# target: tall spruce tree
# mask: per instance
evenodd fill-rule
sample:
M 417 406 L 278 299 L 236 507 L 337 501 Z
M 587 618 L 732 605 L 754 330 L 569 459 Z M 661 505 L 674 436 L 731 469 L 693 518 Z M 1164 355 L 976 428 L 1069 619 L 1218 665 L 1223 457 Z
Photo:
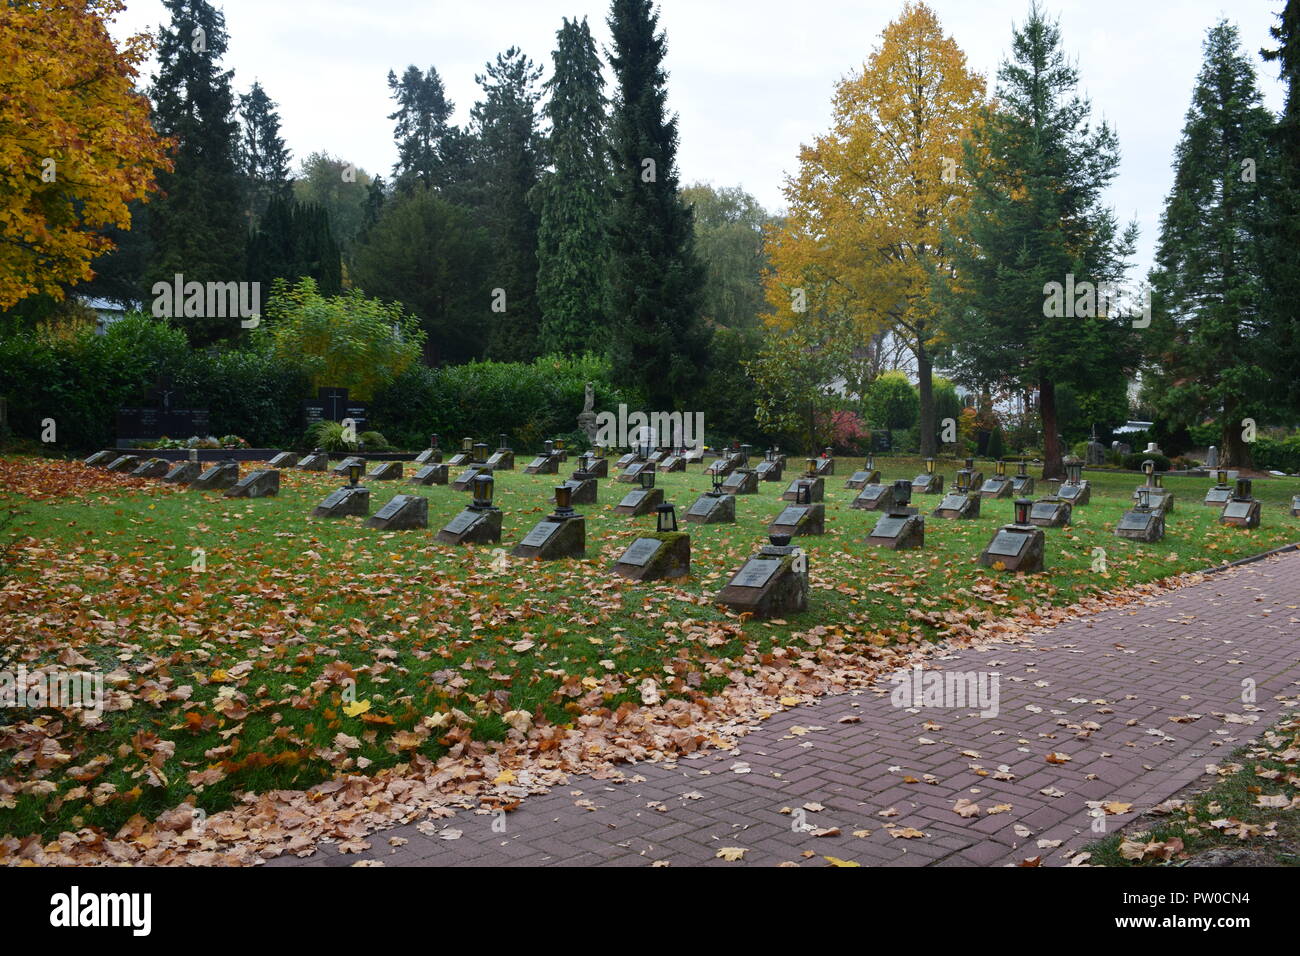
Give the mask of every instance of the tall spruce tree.
M 540 316 L 537 302 L 538 238 L 538 215 L 531 195 L 541 172 L 541 143 L 538 127 L 537 105 L 541 95 L 537 85 L 542 70 L 518 49 L 511 48 L 486 65 L 485 74 L 475 76 L 485 95 L 472 109 L 477 210 L 492 240 L 494 251 L 491 275 L 493 289 L 505 293 L 483 306 L 493 309 L 488 355 L 501 361 L 527 361 L 539 355 L 538 335 Z
M 1136 225 L 1120 230 L 1113 212 L 1102 204 L 1102 194 L 1116 173 L 1119 160 L 1117 137 L 1109 125 L 1089 126 L 1091 105 L 1075 93 L 1079 76 L 1062 53 L 1059 27 L 1034 3 L 1024 24 L 1014 31 L 1013 56 L 999 68 L 997 105 L 988 109 L 965 150 L 964 166 L 975 190 L 956 245 L 956 307 L 952 321 L 953 365 L 965 380 L 974 385 L 994 384 L 1037 393 L 1044 448 L 1044 478 L 1064 477 L 1054 389 L 1063 383 L 1087 390 L 1135 365 L 1129 323 L 1099 307 L 1056 309 L 1047 291 L 1086 281 L 1098 286 L 1121 283 L 1136 236 Z
M 611 125 L 612 178 L 614 201 L 610 223 L 610 285 L 611 355 L 616 376 L 643 390 L 653 409 L 683 408 L 694 394 L 707 363 L 707 336 L 699 318 L 704 269 L 695 254 L 691 211 L 679 194 L 676 155 L 678 142 L 677 119 L 666 112 L 666 37 L 658 28 L 658 16 L 650 0 L 613 0 L 608 22 L 613 41 L 609 56 L 616 83 Z
M 227 47 L 224 15 L 205 0 L 162 0 L 171 15 L 171 25 L 158 28 L 158 68 L 150 89 L 157 132 L 177 140 L 174 170 L 158 174 L 162 194 L 150 210 L 155 259 L 147 282 L 171 281 L 178 272 L 188 281 L 237 282 L 243 275 L 247 225 L 241 206 L 241 183 L 236 160 L 238 126 L 234 118 L 230 71 L 222 71 L 218 64 Z M 237 319 L 187 318 L 183 324 L 193 343 L 205 345 L 239 331 Z
M 290 172 L 291 155 L 280 133 L 280 119 L 276 106 L 258 82 L 254 82 L 248 94 L 240 96 L 238 109 L 241 125 L 241 134 L 238 152 L 240 170 L 246 182 L 246 215 L 251 226 L 255 225 L 273 197 L 288 199 L 292 193 L 292 178 Z
M 302 277 L 314 277 L 321 295 L 333 295 L 341 292 L 341 261 L 339 248 L 333 237 L 328 214 L 320 204 L 302 203 L 282 195 L 273 195 L 249 240 L 247 256 L 249 281 L 261 282 L 264 302 L 274 279 L 283 278 L 293 285 Z
M 424 72 L 411 64 L 400 78 L 391 70 L 388 75 L 388 85 L 398 108 L 389 117 L 394 123 L 394 136 L 398 150 L 398 159 L 393 168 L 393 181 L 395 190 L 405 193 L 418 186 L 445 190 L 460 178 L 464 161 L 464 151 L 461 132 L 449 122 L 454 110 L 454 103 L 447 99 L 443 82 L 433 65 Z
M 605 318 L 607 257 L 604 236 L 609 212 L 609 159 L 605 133 L 607 103 L 598 52 L 585 18 L 581 21 L 564 19 L 553 55 L 554 73 L 545 85 L 550 97 L 543 110 L 552 127 L 546 149 L 551 169 L 543 174 L 537 189 L 539 213 L 538 242 L 538 301 L 541 314 L 540 349 L 546 353 L 575 354 L 588 350 L 603 351 L 608 347 Z
M 1208 418 L 1219 421 L 1225 464 L 1249 466 L 1251 449 L 1243 436 L 1243 418 L 1268 419 L 1268 375 L 1261 365 L 1267 350 L 1261 279 L 1267 214 L 1263 177 L 1273 168 L 1268 140 L 1273 118 L 1262 105 L 1253 67 L 1243 54 L 1236 27 L 1222 20 L 1208 31 L 1203 60 L 1174 160 L 1174 184 L 1166 203 L 1151 284 L 1161 320 L 1155 327 L 1163 346 L 1150 372 L 1164 386 L 1158 390 L 1157 408 L 1174 425 L 1195 425 Z
M 1264 305 L 1270 340 L 1266 364 L 1272 375 L 1274 391 L 1294 415 L 1300 412 L 1300 376 L 1295 374 L 1300 365 L 1300 241 L 1300 0 L 1287 0 L 1278 22 L 1270 31 L 1278 47 L 1263 51 L 1264 59 L 1277 64 L 1286 92 L 1282 115 L 1271 134 L 1276 174 L 1269 181 L 1272 210 L 1267 239 Z

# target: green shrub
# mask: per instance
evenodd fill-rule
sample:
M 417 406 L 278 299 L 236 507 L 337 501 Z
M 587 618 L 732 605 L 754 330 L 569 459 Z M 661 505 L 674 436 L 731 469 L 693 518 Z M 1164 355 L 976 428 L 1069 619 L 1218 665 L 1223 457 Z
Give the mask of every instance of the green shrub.
M 358 440 L 365 445 L 367 451 L 387 451 L 394 450 L 394 445 L 393 447 L 381 432 L 371 430 L 363 432 L 358 435 Z
M 991 460 L 995 461 L 1005 457 L 1005 446 L 1001 428 L 995 428 L 990 434 L 986 449 L 986 456 Z
M 1293 474 L 1300 472 L 1300 433 L 1279 440 L 1264 436 L 1259 437 L 1252 447 L 1252 454 L 1255 467 L 1262 470 L 1275 470 Z
M 1123 456 L 1122 463 L 1124 469 L 1140 471 L 1144 462 L 1148 460 L 1154 460 L 1156 471 L 1169 471 L 1171 464 L 1170 459 L 1162 454 L 1139 452 L 1134 452 Z

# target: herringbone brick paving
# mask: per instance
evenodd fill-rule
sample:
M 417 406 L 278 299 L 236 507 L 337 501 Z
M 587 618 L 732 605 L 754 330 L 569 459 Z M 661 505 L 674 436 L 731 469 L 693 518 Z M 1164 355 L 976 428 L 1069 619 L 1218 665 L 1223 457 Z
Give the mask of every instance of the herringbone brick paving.
M 741 865 L 717 858 L 720 847 L 744 847 L 743 864 L 764 866 L 833 856 L 867 865 L 1002 865 L 1041 855 L 1045 864 L 1065 864 L 1071 852 L 1096 838 L 1091 800 L 1133 804 L 1130 813 L 1105 816 L 1108 832 L 1172 795 L 1276 721 L 1285 705 L 1274 698 L 1300 696 L 1300 554 L 1292 553 L 1212 575 L 1202 582 L 1134 605 L 1065 623 L 1024 642 L 958 651 L 927 663 L 927 668 L 998 674 L 1000 697 L 997 716 L 982 717 L 972 708 L 895 708 L 888 685 L 779 712 L 743 739 L 735 752 L 709 752 L 669 765 L 627 767 L 628 783 L 578 777 L 544 795 L 529 797 L 504 819 L 506 832 L 493 832 L 493 817 L 461 811 L 437 827 L 462 831 L 459 839 L 447 840 L 407 825 L 371 834 L 372 849 L 358 857 L 326 843 L 310 858 L 282 857 L 267 865 L 339 866 L 370 858 L 391 866 L 504 865 Z M 980 815 L 963 819 L 952 808 L 962 797 L 980 805 Z M 888 825 L 924 832 L 921 838 L 892 837 Z M 816 837 L 810 829 L 835 827 L 841 835 Z M 1039 849 L 1037 840 L 1061 840 L 1059 848 Z M 1069 756 L 1067 763 L 1048 763 L 1051 751 Z M 1254 703 L 1242 689 L 1254 681 Z M 797 812 L 809 803 L 824 809 Z

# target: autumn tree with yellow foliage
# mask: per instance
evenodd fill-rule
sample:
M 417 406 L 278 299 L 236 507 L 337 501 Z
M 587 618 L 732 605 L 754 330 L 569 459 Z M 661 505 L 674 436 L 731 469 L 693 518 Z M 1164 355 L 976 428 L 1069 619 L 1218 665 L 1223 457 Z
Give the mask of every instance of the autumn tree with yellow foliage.
M 62 300 L 65 285 L 92 278 L 90 261 L 113 247 L 101 231 L 110 226 L 129 229 L 128 201 L 145 198 L 154 187 L 155 169 L 169 167 L 165 141 L 156 134 L 149 120 L 149 103 L 132 88 L 138 65 L 148 56 L 151 40 L 143 35 L 130 38 L 119 51 L 105 25 L 125 8 L 121 0 L 8 0 L 0 5 L 0 166 L 0 310 L 38 293 Z
M 921 406 L 920 439 L 922 454 L 934 454 L 937 438 L 932 383 L 934 351 L 943 339 L 943 313 L 930 294 L 933 276 L 952 271 L 945 235 L 969 208 L 970 188 L 961 175 L 963 147 L 985 101 L 985 80 L 967 68 L 965 55 L 925 3 L 906 3 L 901 15 L 884 29 L 880 43 L 861 70 L 840 81 L 834 94 L 833 128 L 800 151 L 800 170 L 783 187 L 790 211 L 784 223 L 767 234 L 772 267 L 766 277 L 766 294 L 774 312 L 768 323 L 777 334 L 771 349 L 780 350 L 781 332 L 809 322 L 848 323 L 863 346 L 886 329 L 898 334 L 916 359 Z

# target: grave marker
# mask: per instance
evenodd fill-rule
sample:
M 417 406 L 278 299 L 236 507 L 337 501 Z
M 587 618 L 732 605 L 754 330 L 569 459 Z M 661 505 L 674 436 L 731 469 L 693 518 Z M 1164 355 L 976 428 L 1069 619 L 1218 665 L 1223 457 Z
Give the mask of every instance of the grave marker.
M 943 475 L 936 473 L 936 462 L 934 458 L 925 458 L 925 472 L 913 479 L 911 483 L 911 494 L 939 494 L 943 492 L 944 482 Z
M 189 486 L 191 490 L 224 490 L 233 487 L 239 480 L 240 476 L 238 463 L 231 458 L 214 464 L 202 472 Z
M 446 485 L 448 481 L 448 466 L 443 463 L 429 463 L 418 469 L 408 483 L 425 486 L 438 485 Z
M 555 488 L 556 511 L 542 519 L 521 541 L 512 551 L 513 556 L 549 560 L 570 557 L 585 558 L 585 517 L 572 510 L 569 489 L 562 485 Z
M 137 466 L 131 473 L 132 477 L 151 478 L 159 478 L 164 476 L 170 468 L 170 464 L 167 460 L 160 458 L 149 458 Z
M 399 480 L 403 477 L 403 467 L 401 461 L 390 461 L 376 464 L 366 476 L 368 480 L 384 481 Z
M 225 491 L 225 497 L 232 498 L 257 498 L 274 496 L 278 495 L 280 474 L 278 470 L 266 469 L 257 469 L 250 472 Z
M 789 546 L 790 539 L 783 535 L 770 535 L 770 544 L 765 545 L 736 572 L 727 585 L 718 592 L 715 599 L 736 611 L 762 618 L 781 617 L 806 610 L 810 591 L 807 557 L 797 549 Z
M 1255 528 L 1259 526 L 1261 518 L 1261 503 L 1252 496 L 1252 479 L 1238 478 L 1232 498 L 1224 505 L 1219 518 L 1219 524 L 1229 526 L 1248 528 Z
M 1029 521 L 1033 503 L 1030 499 L 1021 498 L 1014 501 L 1014 523 L 998 528 L 993 538 L 979 556 L 978 562 L 981 566 L 1016 572 L 1036 573 L 1044 570 L 1045 534 Z
M 909 506 L 914 482 L 899 478 L 893 485 L 891 505 L 888 512 L 878 521 L 866 540 L 868 545 L 895 550 L 919 549 L 924 547 L 924 518 L 920 516 L 918 509 Z
M 318 448 L 302 458 L 295 467 L 298 469 L 306 471 L 326 471 L 328 467 L 328 455 L 322 448 Z
M 399 530 L 422 529 L 428 527 L 428 499 L 418 495 L 397 494 L 365 522 L 365 527 L 381 530 Z
M 298 456 L 291 452 L 279 452 L 267 462 L 267 467 L 278 469 L 294 467 L 298 460 Z
M 493 505 L 495 479 L 490 471 L 485 470 L 475 477 L 473 485 L 473 498 L 471 504 L 440 530 L 437 535 L 437 541 L 454 544 L 485 544 L 498 542 L 501 536 L 502 524 L 502 512 Z

